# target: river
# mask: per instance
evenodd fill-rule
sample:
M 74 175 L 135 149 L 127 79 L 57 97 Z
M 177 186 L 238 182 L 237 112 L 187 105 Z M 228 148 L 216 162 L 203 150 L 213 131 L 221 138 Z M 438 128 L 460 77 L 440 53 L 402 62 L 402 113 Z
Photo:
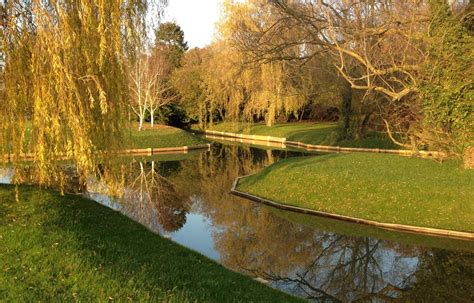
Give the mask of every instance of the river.
M 408 301 L 428 301 L 450 297 L 452 302 L 472 302 L 474 298 L 474 242 L 385 231 L 380 229 L 278 210 L 230 194 L 230 189 L 236 177 L 255 172 L 281 159 L 298 156 L 319 156 L 295 151 L 264 149 L 241 145 L 215 143 L 210 151 L 165 158 L 158 156 L 121 159 L 117 164 L 124 173 L 121 199 L 104 193 L 105 183 L 100 177 L 90 178 L 87 183 L 85 195 L 98 202 L 121 212 L 159 234 L 200 253 L 222 264 L 228 268 L 249 275 L 263 283 L 301 297 L 320 302 L 384 302 L 393 300 Z M 6 168 L 0 171 L 0 182 L 9 183 L 12 174 Z

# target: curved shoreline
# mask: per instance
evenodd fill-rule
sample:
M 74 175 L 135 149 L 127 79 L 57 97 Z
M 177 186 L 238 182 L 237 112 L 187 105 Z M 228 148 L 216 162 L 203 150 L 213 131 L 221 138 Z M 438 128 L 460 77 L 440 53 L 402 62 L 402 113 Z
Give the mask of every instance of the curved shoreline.
M 300 213 L 322 217 L 353 223 L 361 224 L 375 227 L 387 230 L 397 231 L 443 237 L 474 241 L 474 233 L 425 227 L 409 225 L 381 222 L 331 213 L 295 206 L 285 204 L 251 194 L 246 192 L 240 191 L 237 188 L 240 179 L 250 176 L 250 175 L 237 177 L 233 184 L 230 192 L 235 195 L 256 202 L 280 209 Z
M 260 142 L 266 143 L 263 145 L 272 146 L 278 146 L 282 148 L 292 147 L 309 151 L 351 153 L 356 152 L 369 153 L 373 153 L 396 154 L 402 156 L 417 156 L 429 158 L 445 158 L 448 156 L 446 153 L 437 151 L 416 151 L 399 149 L 401 150 L 374 148 L 366 148 L 346 147 L 323 145 L 317 145 L 309 144 L 297 141 L 290 141 L 286 138 L 260 135 L 249 135 L 240 133 L 224 132 L 209 130 L 205 130 L 204 133 L 206 137 L 213 138 L 219 137 L 219 139 L 233 141 L 237 141 L 243 143 L 248 143 L 257 144 Z

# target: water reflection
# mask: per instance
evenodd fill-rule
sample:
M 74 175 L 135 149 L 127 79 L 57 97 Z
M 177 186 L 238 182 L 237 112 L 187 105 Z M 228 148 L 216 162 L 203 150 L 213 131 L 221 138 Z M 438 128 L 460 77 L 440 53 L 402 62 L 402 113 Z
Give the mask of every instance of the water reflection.
M 94 199 L 126 214 L 154 231 L 169 237 L 175 241 L 200 252 L 232 269 L 267 280 L 273 286 L 303 297 L 321 302 L 382 302 L 394 300 L 407 301 L 426 301 L 473 302 L 474 296 L 470 286 L 474 284 L 474 248 L 472 242 L 419 237 L 390 232 L 383 232 L 365 227 L 361 229 L 356 225 L 318 218 L 291 214 L 260 205 L 229 194 L 232 184 L 237 176 L 252 173 L 283 158 L 304 155 L 297 152 L 255 149 L 241 146 L 215 145 L 210 153 L 199 154 L 192 159 L 166 162 L 148 158 L 122 160 L 116 163 L 112 173 L 102 168 L 102 173 L 89 179 L 84 189 Z

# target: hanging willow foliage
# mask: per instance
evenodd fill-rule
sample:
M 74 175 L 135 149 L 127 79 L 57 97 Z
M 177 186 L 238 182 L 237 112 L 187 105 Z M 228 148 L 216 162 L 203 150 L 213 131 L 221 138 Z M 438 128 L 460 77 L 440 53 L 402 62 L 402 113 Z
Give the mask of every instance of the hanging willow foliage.
M 160 8 L 164 1 L 152 2 L 145 0 L 68 0 L 32 1 L 14 0 L 4 2 L 2 8 L 2 53 L 5 57 L 4 84 L 0 109 L 0 150 L 2 154 L 12 154 L 17 168 L 22 167 L 18 157 L 28 152 L 34 154 L 35 181 L 46 186 L 62 182 L 63 175 L 58 163 L 64 158 L 73 159 L 79 173 L 83 177 L 95 172 L 100 157 L 102 162 L 115 150 L 120 149 L 128 99 L 127 70 L 128 63 L 134 60 L 135 54 L 146 34 L 146 10 L 153 5 Z M 17 174 L 16 183 L 22 183 L 21 174 Z

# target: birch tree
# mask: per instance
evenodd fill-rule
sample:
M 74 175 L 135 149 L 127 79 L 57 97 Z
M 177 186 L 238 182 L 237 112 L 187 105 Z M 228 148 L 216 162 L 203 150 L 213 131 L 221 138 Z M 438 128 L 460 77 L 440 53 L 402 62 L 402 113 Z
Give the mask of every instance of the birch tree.
M 149 67 L 149 59 L 147 56 L 143 56 L 137 60 L 133 66 L 131 76 L 129 82 L 130 83 L 131 99 L 130 106 L 133 112 L 137 115 L 139 122 L 138 130 L 142 130 L 146 115 L 148 110 L 150 106 L 149 101 L 150 97 L 150 93 L 151 81 L 149 81 L 149 77 L 146 72 Z
M 17 160 L 22 153 L 29 152 L 34 154 L 34 164 L 37 169 L 37 182 L 46 185 L 64 180 L 57 163 L 65 157 L 73 159 L 80 174 L 84 176 L 96 170 L 99 155 L 121 148 L 122 134 L 129 97 L 128 83 L 129 63 L 137 57 L 135 51 L 144 39 L 147 9 L 151 6 L 160 5 L 162 1 L 133 0 L 95 1 L 33 1 L 14 0 L 3 2 L 1 23 L 3 38 L 2 52 L 5 56 L 5 95 L 1 109 L 0 130 L 4 133 L 0 137 L 0 152 L 14 154 Z M 17 184 L 22 179 L 16 178 Z M 30 130 L 29 136 L 25 135 Z

